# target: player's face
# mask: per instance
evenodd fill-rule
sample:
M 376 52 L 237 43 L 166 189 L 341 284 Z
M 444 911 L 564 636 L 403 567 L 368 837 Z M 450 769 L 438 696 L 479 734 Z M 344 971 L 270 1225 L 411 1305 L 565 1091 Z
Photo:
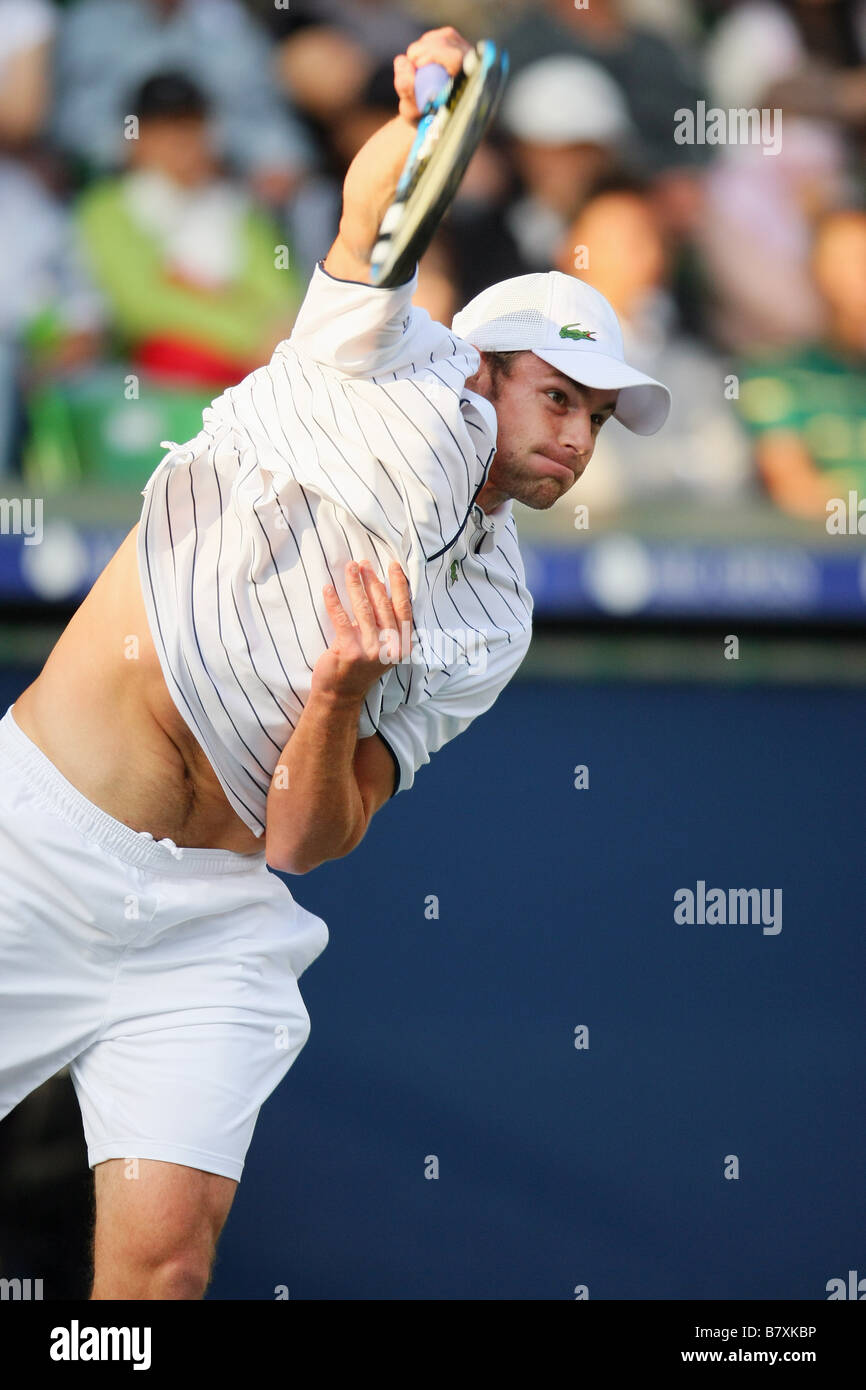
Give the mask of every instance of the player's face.
M 513 497 L 534 509 L 547 509 L 577 482 L 590 461 L 600 429 L 615 409 L 618 392 L 610 389 L 597 390 L 578 384 L 529 352 L 513 360 L 510 375 L 501 374 L 493 381 L 484 358 L 474 388 L 489 398 L 496 409 L 498 424 L 497 451 L 488 476 L 489 494 Z

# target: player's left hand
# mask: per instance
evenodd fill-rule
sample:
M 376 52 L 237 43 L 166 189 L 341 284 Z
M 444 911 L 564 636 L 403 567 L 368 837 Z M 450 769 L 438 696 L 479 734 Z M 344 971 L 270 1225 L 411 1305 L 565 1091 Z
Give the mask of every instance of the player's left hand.
M 399 112 L 403 118 L 415 124 L 422 116 L 414 97 L 415 70 L 427 64 L 434 63 L 442 64 L 453 77 L 462 66 L 465 55 L 473 46 L 451 26 L 441 28 L 428 31 L 408 47 L 405 54 L 397 56 L 394 61 L 394 84 L 399 100 Z
M 367 560 L 359 564 L 350 561 L 346 567 L 346 585 L 355 620 L 346 613 L 333 586 L 325 586 L 323 593 L 325 604 L 335 630 L 333 641 L 316 661 L 310 687 L 351 699 L 362 699 L 390 666 L 409 659 L 411 652 L 412 624 L 411 595 L 407 578 L 398 562 L 393 562 L 389 569 L 391 595 Z

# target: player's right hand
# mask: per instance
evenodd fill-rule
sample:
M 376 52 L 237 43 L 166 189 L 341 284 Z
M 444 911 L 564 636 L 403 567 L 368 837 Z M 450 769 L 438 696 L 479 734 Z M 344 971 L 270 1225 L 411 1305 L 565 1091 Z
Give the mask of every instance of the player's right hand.
M 399 113 L 371 136 L 356 154 L 347 172 L 343 186 L 343 204 L 338 236 L 325 261 L 325 269 L 338 278 L 368 283 L 370 260 L 385 213 L 393 201 L 400 177 L 415 140 L 421 113 L 414 98 L 415 68 L 434 62 L 440 63 L 452 76 L 460 70 L 466 52 L 473 47 L 454 29 L 449 27 L 427 32 L 394 60 L 395 89 L 400 100 Z
M 421 113 L 415 100 L 414 89 L 416 69 L 431 63 L 441 64 L 453 76 L 460 71 L 465 55 L 473 47 L 451 25 L 426 32 L 408 47 L 405 54 L 399 55 L 394 59 L 394 83 L 399 102 L 399 113 L 404 119 L 414 123 L 420 119 Z
M 330 585 L 323 587 L 324 602 L 336 632 L 331 644 L 315 663 L 310 687 L 351 699 L 362 699 L 390 666 L 410 659 L 412 627 L 411 594 L 407 577 L 396 560 L 389 566 L 390 594 L 367 560 L 359 565 L 350 561 L 346 566 L 346 583 L 354 619 L 347 614 L 335 589 Z

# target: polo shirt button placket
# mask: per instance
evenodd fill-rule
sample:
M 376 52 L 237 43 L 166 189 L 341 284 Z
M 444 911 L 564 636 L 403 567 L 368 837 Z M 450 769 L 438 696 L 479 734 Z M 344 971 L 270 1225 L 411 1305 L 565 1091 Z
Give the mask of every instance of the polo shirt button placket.
M 490 547 L 487 538 L 495 531 L 495 523 L 486 516 L 476 503 L 473 508 L 473 514 L 475 521 L 475 529 L 470 549 L 473 554 L 477 553 L 483 548 L 486 552 Z

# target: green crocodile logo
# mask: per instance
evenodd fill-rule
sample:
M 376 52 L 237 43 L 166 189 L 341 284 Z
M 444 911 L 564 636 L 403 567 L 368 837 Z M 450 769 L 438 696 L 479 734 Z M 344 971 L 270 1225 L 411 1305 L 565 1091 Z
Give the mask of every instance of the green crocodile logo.
M 450 577 L 449 584 L 454 584 L 457 580 L 458 576 L 457 572 L 458 564 L 458 560 L 451 561 L 450 572 Z
M 562 338 L 567 338 L 575 340 L 585 340 L 596 341 L 596 335 L 595 331 L 588 330 L 581 328 L 579 324 L 575 323 L 565 325 L 561 327 L 559 336 Z

